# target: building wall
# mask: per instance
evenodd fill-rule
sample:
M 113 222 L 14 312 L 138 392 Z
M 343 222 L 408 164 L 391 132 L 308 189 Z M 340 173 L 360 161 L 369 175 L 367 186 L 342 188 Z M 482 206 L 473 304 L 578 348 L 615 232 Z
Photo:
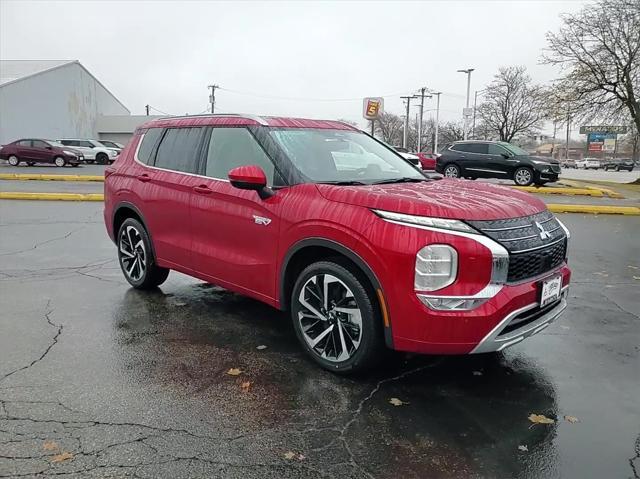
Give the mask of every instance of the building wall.
M 95 121 L 98 115 L 126 115 L 130 112 L 79 64 L 74 62 L 52 70 L 0 86 L 0 145 L 24 137 L 37 137 L 53 139 L 64 137 L 85 137 L 90 138 L 96 136 Z

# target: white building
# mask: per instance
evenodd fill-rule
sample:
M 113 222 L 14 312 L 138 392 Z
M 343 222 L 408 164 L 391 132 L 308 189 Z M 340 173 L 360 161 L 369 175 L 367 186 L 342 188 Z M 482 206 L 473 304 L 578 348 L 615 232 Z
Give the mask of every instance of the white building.
M 0 145 L 21 138 L 41 138 L 52 139 L 68 137 L 75 138 L 102 138 L 125 143 L 138 125 L 152 117 L 131 116 L 129 110 L 96 78 L 78 61 L 52 61 L 0 60 Z M 111 131 L 100 130 L 104 127 Z

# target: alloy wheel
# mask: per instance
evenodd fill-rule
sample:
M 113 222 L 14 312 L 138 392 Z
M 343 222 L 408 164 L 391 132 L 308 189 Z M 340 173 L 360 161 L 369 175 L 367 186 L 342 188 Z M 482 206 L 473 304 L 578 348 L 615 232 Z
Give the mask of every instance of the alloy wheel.
M 65 165 L 65 161 L 64 158 L 60 157 L 56 157 L 54 161 L 55 165 L 58 167 L 62 167 Z
M 128 226 L 122 229 L 118 245 L 120 261 L 124 272 L 132 281 L 140 281 L 146 272 L 147 264 L 147 255 L 143 239 L 139 231 L 134 226 Z
M 301 308 L 298 314 L 300 330 L 305 341 L 312 351 L 321 358 L 331 362 L 342 362 L 352 358 L 361 344 L 362 336 L 362 314 L 351 289 L 337 277 L 330 274 L 318 274 L 308 279 L 301 290 L 298 299 Z
M 529 184 L 532 180 L 532 176 L 531 171 L 525 168 L 523 168 L 518 170 L 517 170 L 515 174 L 515 182 L 519 185 L 525 185 Z
M 459 171 L 457 167 L 453 165 L 452 165 L 445 167 L 444 175 L 445 177 L 456 178 L 459 176 Z
M 8 160 L 9 165 L 13 166 L 17 166 L 19 163 L 19 159 L 14 155 L 13 155 L 9 157 Z

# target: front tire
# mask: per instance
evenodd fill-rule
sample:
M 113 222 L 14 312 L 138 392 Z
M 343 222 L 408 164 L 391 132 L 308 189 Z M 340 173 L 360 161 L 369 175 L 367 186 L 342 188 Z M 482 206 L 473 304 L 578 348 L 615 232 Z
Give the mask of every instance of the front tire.
M 134 288 L 143 290 L 152 289 L 163 283 L 171 270 L 157 266 L 154 256 L 150 239 L 146 230 L 140 222 L 132 218 L 128 218 L 122 224 L 119 229 L 117 238 L 118 254 L 119 263 L 126 279 Z
M 14 155 L 10 155 L 8 159 L 8 162 L 10 166 L 14 166 L 14 167 L 19 165 L 20 161 L 18 157 Z
M 57 167 L 63 167 L 66 165 L 66 161 L 63 157 L 59 156 L 54 159 L 54 162 Z
M 320 261 L 310 265 L 301 272 L 294 286 L 291 299 L 291 314 L 295 332 L 306 353 L 318 364 L 325 369 L 338 373 L 351 373 L 361 371 L 374 366 L 381 357 L 384 350 L 381 316 L 376 297 L 361 273 L 351 266 L 332 261 Z
M 530 168 L 526 167 L 520 167 L 515 170 L 513 177 L 513 180 L 517 186 L 528 186 L 532 184 L 534 180 L 533 172 Z
M 450 164 L 445 166 L 443 173 L 444 177 L 455 178 L 459 178 L 461 174 L 460 168 L 456 165 L 454 164 Z

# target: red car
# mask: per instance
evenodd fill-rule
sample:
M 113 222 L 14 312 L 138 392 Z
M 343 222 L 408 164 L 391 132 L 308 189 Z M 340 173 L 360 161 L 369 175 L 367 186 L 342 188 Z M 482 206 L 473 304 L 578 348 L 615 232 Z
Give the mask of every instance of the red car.
M 509 188 L 457 179 L 429 180 L 390 148 L 367 134 L 341 122 L 239 115 L 206 115 L 152 120 L 138 129 L 115 165 L 105 168 L 105 221 L 109 236 L 116 243 L 120 265 L 128 282 L 135 288 L 153 288 L 164 282 L 172 269 L 259 300 L 289 313 L 302 347 L 322 367 L 337 372 L 350 372 L 373 366 L 382 356 L 383 347 L 419 353 L 460 354 L 500 351 L 544 329 L 565 310 L 570 273 L 566 260 L 569 232 L 535 196 Z
M 427 153 L 415 153 L 419 157 L 420 167 L 424 170 L 434 171 L 436 166 L 436 160 L 438 156 L 437 154 Z
M 68 164 L 77 167 L 80 163 L 84 162 L 83 154 L 78 151 L 51 140 L 35 139 L 21 139 L 0 147 L 0 159 L 7 160 L 11 166 L 17 166 L 22 162 L 26 163 L 29 167 L 37 163 L 52 163 L 59 167 L 63 167 Z

